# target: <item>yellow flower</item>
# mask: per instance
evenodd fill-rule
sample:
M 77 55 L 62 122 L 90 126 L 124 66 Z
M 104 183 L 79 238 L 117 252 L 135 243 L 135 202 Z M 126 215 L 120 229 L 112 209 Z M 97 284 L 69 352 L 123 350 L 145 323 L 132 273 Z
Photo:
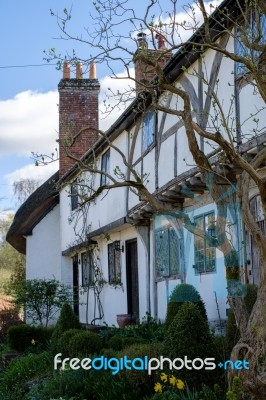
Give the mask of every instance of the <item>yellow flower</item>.
M 176 385 L 177 380 L 172 374 L 169 379 L 170 384 L 174 386 Z
M 185 386 L 185 384 L 182 380 L 178 379 L 177 380 L 176 385 L 178 389 L 183 390 Z
M 160 378 L 162 382 L 167 382 L 168 379 L 166 374 L 165 373 L 161 373 Z
M 155 392 L 160 393 L 162 393 L 162 387 L 161 383 L 157 382 L 154 387 Z
M 33 338 L 31 341 L 32 346 L 33 345 L 37 344 L 36 343 L 36 342 Z

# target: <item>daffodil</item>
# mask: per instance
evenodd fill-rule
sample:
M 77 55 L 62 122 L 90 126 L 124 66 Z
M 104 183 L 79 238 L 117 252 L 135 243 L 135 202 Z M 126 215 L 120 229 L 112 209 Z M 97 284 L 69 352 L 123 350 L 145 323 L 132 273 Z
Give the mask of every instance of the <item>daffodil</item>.
M 185 384 L 182 380 L 178 379 L 177 378 L 176 385 L 178 389 L 183 390 L 185 386 Z
M 169 379 L 170 384 L 174 386 L 176 385 L 177 380 L 172 374 Z
M 31 341 L 32 346 L 33 345 L 37 344 L 36 343 L 36 342 L 33 338 Z
M 160 378 L 162 382 L 167 382 L 168 378 L 166 374 L 165 373 L 161 373 Z
M 155 392 L 160 393 L 162 393 L 162 387 L 161 383 L 157 382 L 154 387 Z

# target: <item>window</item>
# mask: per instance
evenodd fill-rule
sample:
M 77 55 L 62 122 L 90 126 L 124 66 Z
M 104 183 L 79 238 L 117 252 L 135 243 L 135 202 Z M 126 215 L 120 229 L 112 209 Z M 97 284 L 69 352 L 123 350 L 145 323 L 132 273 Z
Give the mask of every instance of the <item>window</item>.
M 155 115 L 154 110 L 151 110 L 145 114 L 143 118 L 142 137 L 142 152 L 144 152 L 154 143 L 155 127 Z
M 116 241 L 108 245 L 108 263 L 109 279 L 109 283 L 121 283 L 121 262 L 120 245 L 120 241 Z
M 212 247 L 205 238 L 195 235 L 195 254 L 194 252 L 195 262 L 194 267 L 196 273 L 200 273 L 215 272 L 216 268 L 216 259 L 215 255 L 216 255 L 215 247 Z M 194 220 L 198 228 L 209 235 L 215 236 L 215 218 L 214 213 L 210 213 L 197 217 Z
M 162 276 L 177 275 L 180 271 L 179 267 L 180 261 L 180 250 L 179 241 L 176 230 L 171 227 L 159 230 L 155 232 L 155 247 L 156 263 L 156 267 L 157 275 Z
M 101 171 L 108 173 L 110 172 L 110 149 L 109 149 L 102 155 L 101 166 Z M 108 179 L 105 174 L 101 174 L 101 178 L 100 185 L 107 185 L 108 183 Z
M 94 284 L 94 270 L 93 257 L 93 253 L 90 251 L 89 251 L 85 253 L 82 253 L 81 257 L 82 271 L 82 287 L 86 287 L 91 286 Z
M 71 185 L 71 195 L 70 193 L 71 199 L 71 210 L 73 211 L 78 208 L 78 199 L 79 201 L 78 192 L 78 188 L 77 181 L 74 181 Z
M 266 40 L 266 17 L 264 14 L 258 15 L 258 10 L 254 9 L 250 14 L 248 22 L 240 24 L 243 25 L 242 29 L 238 28 L 236 32 L 235 43 L 235 51 L 236 55 L 246 58 L 255 62 L 259 59 L 261 52 L 251 48 L 253 43 L 265 44 Z M 247 72 L 247 68 L 244 64 L 236 62 L 236 76 L 239 77 Z M 243 34 L 245 39 L 250 45 L 249 47 L 243 43 Z M 261 31 L 261 35 L 259 35 L 259 30 Z

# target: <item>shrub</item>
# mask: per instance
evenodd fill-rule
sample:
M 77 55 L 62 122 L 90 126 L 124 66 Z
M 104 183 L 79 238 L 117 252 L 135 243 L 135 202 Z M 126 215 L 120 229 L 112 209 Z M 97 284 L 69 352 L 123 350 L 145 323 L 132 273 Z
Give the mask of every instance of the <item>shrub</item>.
M 138 370 L 133 369 L 129 370 L 124 370 L 121 374 L 128 382 L 131 387 L 135 390 L 137 389 L 141 392 L 142 396 L 150 393 L 153 389 L 156 378 L 156 374 L 148 375 L 147 370 Z M 135 344 L 129 347 L 125 348 L 122 352 L 118 353 L 117 358 L 122 357 L 126 355 L 128 359 L 140 358 L 142 359 L 147 355 L 149 359 L 154 357 L 159 358 L 162 354 L 162 349 L 160 344 L 150 343 L 148 344 Z M 142 398 L 141 396 L 138 398 Z
M 56 371 L 48 380 L 41 382 L 33 388 L 28 395 L 27 400 L 50 400 L 52 399 L 57 400 L 61 399 L 68 400 L 82 400 L 87 399 L 96 400 L 96 397 L 93 396 L 94 376 L 94 370 L 86 371 L 81 368 L 79 370 L 75 370 L 67 369 L 63 371 Z
M 80 332 L 80 330 L 76 329 L 70 329 L 66 331 L 65 331 L 58 340 L 57 345 L 56 351 L 59 353 L 62 353 L 63 357 L 68 357 L 69 355 L 69 342 L 72 337 L 76 334 Z
M 16 291 L 16 296 L 15 300 L 16 304 L 19 308 L 23 306 L 27 311 L 27 317 L 31 319 L 33 323 L 37 323 L 40 325 L 48 326 L 48 324 L 55 316 L 62 305 L 70 300 L 71 293 L 68 287 L 61 282 L 54 279 L 44 280 L 46 279 L 35 279 L 31 280 L 27 280 L 19 284 Z
M 90 332 L 80 331 L 82 332 L 77 333 L 73 336 L 71 338 L 69 341 L 69 353 L 71 357 L 75 357 L 79 355 L 86 355 L 90 354 L 97 353 L 101 350 L 102 346 L 102 342 L 100 338 L 96 333 Z
M 29 354 L 16 360 L 12 361 L 7 369 L 2 372 L 1 383 L 1 390 L 5 393 L 18 391 L 19 393 L 23 392 L 25 393 L 28 389 L 26 384 L 28 380 L 32 379 L 34 377 L 43 377 L 50 373 L 52 366 L 52 358 L 49 353 L 45 352 L 40 353 L 42 354 Z
M 10 326 L 18 325 L 23 323 L 21 319 L 17 310 L 15 309 L 11 309 L 7 310 L 4 310 L 0 312 L 0 340 L 4 340 L 8 330 Z
M 65 303 L 62 307 L 60 313 L 60 315 L 56 324 L 54 330 L 52 337 L 51 351 L 54 353 L 57 351 L 57 344 L 60 337 L 65 331 L 72 329 L 81 329 L 81 325 L 71 306 L 67 303 Z
M 115 335 L 109 339 L 107 343 L 107 347 L 112 349 L 115 350 L 120 350 L 122 349 L 124 344 L 123 343 L 123 338 L 121 336 Z
M 203 316 L 196 304 L 192 303 L 184 303 L 180 308 L 172 323 L 167 330 L 163 347 L 163 355 L 172 359 L 179 358 L 184 359 L 185 356 L 192 360 L 196 358 L 202 358 L 203 360 L 207 357 L 215 357 L 215 351 L 207 320 Z M 216 375 L 214 371 L 196 370 L 188 370 L 185 368 L 179 370 L 177 378 L 187 382 L 187 384 L 196 387 L 203 383 L 207 384 L 211 383 L 215 383 Z M 175 370 L 171 371 L 175 376 Z
M 7 334 L 7 341 L 10 347 L 14 350 L 19 352 L 23 352 L 27 349 L 32 348 L 35 346 L 42 349 L 46 348 L 50 339 L 52 335 L 52 329 L 43 327 L 36 327 L 25 324 L 18 325 L 12 326 L 8 329 Z
M 198 307 L 204 318 L 207 320 L 207 316 L 205 307 L 204 303 L 199 294 L 197 290 L 192 285 L 186 284 L 180 284 L 175 287 L 170 296 L 169 301 L 167 307 L 167 311 L 165 323 L 166 327 L 168 328 L 182 305 L 189 302 L 197 304 Z

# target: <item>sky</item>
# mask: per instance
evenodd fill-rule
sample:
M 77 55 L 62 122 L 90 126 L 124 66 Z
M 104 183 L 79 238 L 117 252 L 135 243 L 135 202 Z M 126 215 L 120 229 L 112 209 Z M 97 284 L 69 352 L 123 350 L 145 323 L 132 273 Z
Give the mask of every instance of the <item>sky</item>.
M 95 22 L 89 15 L 93 10 L 93 0 L 47 0 L 43 1 L 29 0 L 0 0 L 0 155 L 0 214 L 9 211 L 14 212 L 18 206 L 13 193 L 13 182 L 22 178 L 31 178 L 43 181 L 49 177 L 59 166 L 55 163 L 42 167 L 36 167 L 32 158 L 32 152 L 50 154 L 56 147 L 56 141 L 58 129 L 58 97 L 57 86 L 62 76 L 62 72 L 57 70 L 53 62 L 48 63 L 44 60 L 45 56 L 44 51 L 53 48 L 59 53 L 64 54 L 71 53 L 73 48 L 84 57 L 88 57 L 92 50 L 87 45 L 60 39 L 60 30 L 58 26 L 56 17 L 51 17 L 51 10 L 62 15 L 63 8 L 72 9 L 72 15 L 69 28 L 71 33 L 76 34 L 85 33 L 85 27 L 91 28 Z M 103 63 L 97 66 L 97 75 L 101 85 L 100 103 L 102 104 L 107 88 L 114 84 L 113 80 L 109 77 L 110 73 L 106 65 Z M 145 0 L 141 2 L 129 0 L 130 6 L 141 15 L 149 2 Z M 100 121 L 100 126 L 105 130 L 116 117 L 115 114 L 112 119 Z M 178 12 L 182 12 L 182 6 L 186 1 L 180 0 Z M 122 72 L 121 66 L 117 66 L 117 72 Z M 116 89 L 122 84 L 118 81 Z M 163 4 L 167 4 L 168 0 L 164 0 Z

